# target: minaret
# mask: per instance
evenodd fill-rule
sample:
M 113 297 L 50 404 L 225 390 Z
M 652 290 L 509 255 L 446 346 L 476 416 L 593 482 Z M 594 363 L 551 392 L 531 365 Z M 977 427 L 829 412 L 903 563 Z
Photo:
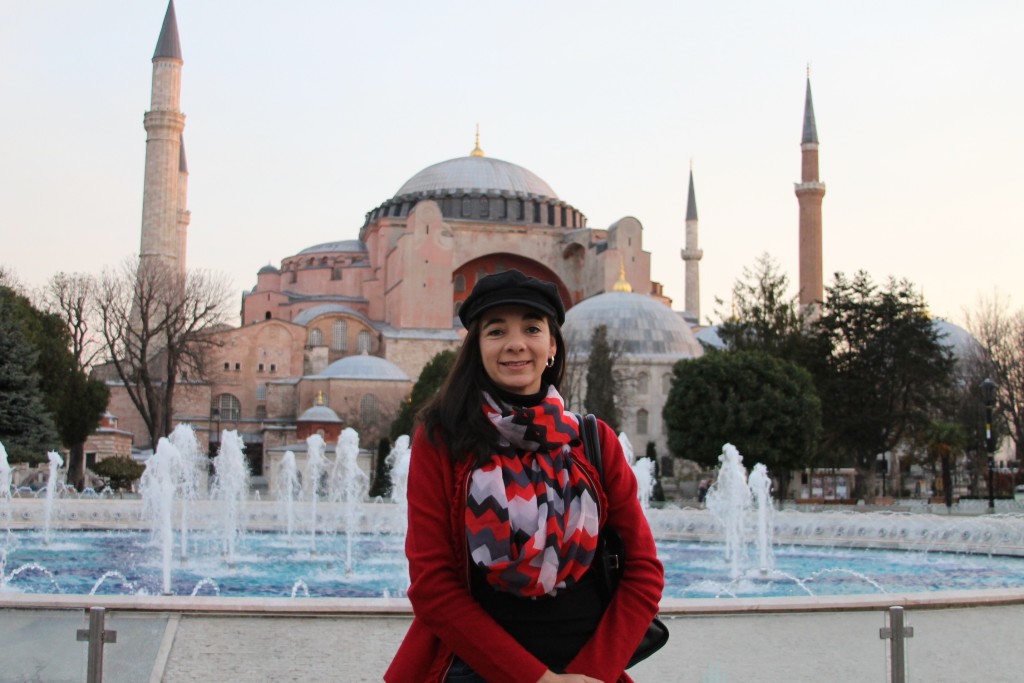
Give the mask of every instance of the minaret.
M 822 234 L 822 202 L 825 192 L 825 185 L 819 181 L 818 142 L 808 69 L 803 128 L 801 143 L 802 157 L 801 182 L 795 184 L 795 191 L 799 205 L 799 305 L 804 309 L 814 306 L 823 300 Z
M 140 255 L 142 265 L 158 263 L 184 274 L 186 236 L 189 214 L 185 207 L 187 170 L 183 148 L 183 131 L 186 117 L 180 112 L 180 95 L 182 60 L 174 3 L 170 0 L 152 60 L 153 66 L 151 106 L 143 118 L 147 136 Z
M 685 304 L 684 317 L 694 323 L 699 325 L 700 315 L 700 288 L 699 263 L 704 253 L 698 246 L 698 216 L 695 195 L 692 163 L 691 161 L 685 228 L 685 248 L 681 252 L 681 256 L 685 264 Z

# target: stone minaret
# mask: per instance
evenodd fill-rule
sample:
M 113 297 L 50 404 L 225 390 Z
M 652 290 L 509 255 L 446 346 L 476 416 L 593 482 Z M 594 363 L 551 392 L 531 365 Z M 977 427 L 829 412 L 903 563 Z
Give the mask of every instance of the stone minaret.
M 819 181 L 818 141 L 808 72 L 806 92 L 804 118 L 801 144 L 802 156 L 801 182 L 795 184 L 795 191 L 799 205 L 799 303 L 803 309 L 815 306 L 823 300 L 822 231 L 822 202 L 825 192 L 825 185 Z
M 143 117 L 147 136 L 140 255 L 141 264 L 157 263 L 184 273 L 186 236 L 190 213 L 186 209 L 187 172 L 183 144 L 185 117 L 180 110 L 180 95 L 182 60 L 174 3 L 170 0 L 152 61 L 153 65 L 151 108 Z
M 689 183 L 685 229 L 685 247 L 680 254 L 685 264 L 685 303 L 684 318 L 695 324 L 699 324 L 700 318 L 700 290 L 699 263 L 704 253 L 698 246 L 698 219 L 694 185 L 692 163 L 691 165 Z

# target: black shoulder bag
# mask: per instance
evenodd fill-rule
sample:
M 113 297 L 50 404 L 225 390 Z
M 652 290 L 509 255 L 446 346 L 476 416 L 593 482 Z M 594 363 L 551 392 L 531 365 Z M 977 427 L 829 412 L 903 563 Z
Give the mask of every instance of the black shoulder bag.
M 595 560 L 598 577 L 606 607 L 610 602 L 624 571 L 625 561 L 624 545 L 620 536 L 606 523 L 600 530 Z M 586 456 L 599 474 L 603 487 L 604 481 L 602 456 L 596 418 L 592 413 L 582 417 L 577 414 L 581 427 L 581 438 Z M 652 655 L 667 643 L 669 636 L 668 628 L 655 616 L 627 666 L 629 668 Z

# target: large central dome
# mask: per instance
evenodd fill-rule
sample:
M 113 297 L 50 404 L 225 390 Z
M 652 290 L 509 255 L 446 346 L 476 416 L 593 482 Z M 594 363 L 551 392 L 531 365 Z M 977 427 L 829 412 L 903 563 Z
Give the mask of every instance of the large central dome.
M 515 164 L 498 159 L 480 156 L 468 156 L 448 160 L 426 167 L 411 178 L 395 193 L 396 197 L 422 192 L 430 193 L 458 190 L 466 191 L 523 193 L 557 200 L 557 194 L 546 182 L 530 171 Z

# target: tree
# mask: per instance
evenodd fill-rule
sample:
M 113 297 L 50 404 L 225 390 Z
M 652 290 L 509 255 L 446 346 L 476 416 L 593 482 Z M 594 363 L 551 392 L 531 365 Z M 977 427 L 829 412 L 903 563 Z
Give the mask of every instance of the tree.
M 224 277 L 203 271 L 193 271 L 183 274 L 154 263 L 131 259 L 119 269 L 104 272 L 93 299 L 101 321 L 101 330 L 113 375 L 120 381 L 143 421 L 152 445 L 171 431 L 175 388 L 182 375 L 201 380 L 205 375 L 205 350 L 216 342 L 212 333 L 225 321 L 227 285 Z
M 700 358 L 679 360 L 673 368 L 673 379 L 663 412 L 668 432 L 668 446 L 673 455 L 693 460 L 706 467 L 715 467 L 724 444 L 732 443 L 749 462 L 762 462 L 779 480 L 778 496 L 784 497 L 790 471 L 807 466 L 816 452 L 821 429 L 821 403 L 815 391 L 811 374 L 797 364 L 759 351 L 711 351 Z
M 9 288 L 0 286 L 0 443 L 4 444 L 10 462 L 45 462 L 47 450 L 53 450 L 58 446 L 57 434 L 38 383 L 38 374 L 33 370 L 38 353 L 30 344 L 23 333 L 20 317 L 16 312 L 11 300 L 13 293 Z
M 586 391 L 584 402 L 587 411 L 601 418 L 617 432 L 620 430 L 620 417 L 616 399 L 616 379 L 614 373 L 614 360 L 607 334 L 607 325 L 598 325 L 593 332 L 591 342 L 591 351 L 588 362 L 586 376 Z
M 113 456 L 97 462 L 94 468 L 97 474 L 108 479 L 112 490 L 130 490 L 134 481 L 138 480 L 145 470 L 145 466 L 125 456 Z
M 90 307 L 95 281 L 87 275 L 58 273 L 50 279 L 43 293 L 42 300 L 54 322 L 59 321 L 64 330 L 52 335 L 63 340 L 64 348 L 60 355 L 62 363 L 65 367 L 61 381 L 51 390 L 55 403 L 55 414 L 62 441 L 69 451 L 68 464 L 68 479 L 80 491 L 84 485 L 85 471 L 84 442 L 95 431 L 109 402 L 109 391 L 104 382 L 88 376 L 89 369 L 102 350 L 102 346 L 94 337 L 90 316 Z
M 1018 462 L 1024 461 L 1024 309 L 1009 314 L 1009 302 L 997 296 L 980 300 L 975 310 L 966 314 L 966 326 L 980 345 L 980 360 L 986 373 L 996 383 L 996 423 L 1004 422 L 1011 430 L 1016 447 L 1015 457 Z
M 415 418 L 419 411 L 438 391 L 453 367 L 456 356 L 456 351 L 450 349 L 439 352 L 425 365 L 412 389 L 408 398 L 402 405 L 396 418 L 392 423 L 390 430 L 390 436 L 393 441 L 403 434 L 411 437 L 415 424 Z
M 859 472 L 856 495 L 872 496 L 875 466 L 876 455 L 892 451 L 929 427 L 933 414 L 951 380 L 954 363 L 952 353 L 942 342 L 929 316 L 923 299 L 909 282 L 890 278 L 884 288 L 878 288 L 862 270 L 851 281 L 839 272 L 828 289 L 821 316 L 811 327 L 817 353 L 810 356 L 810 365 L 823 406 L 823 421 L 826 450 L 837 454 L 843 463 L 852 464 Z
M 743 267 L 743 278 L 735 283 L 732 292 L 732 309 L 726 316 L 720 311 L 715 311 L 724 321 L 717 327 L 718 334 L 728 350 L 760 350 L 790 360 L 795 360 L 802 342 L 805 320 L 800 310 L 797 296 L 787 296 L 788 279 L 773 259 L 766 253 L 758 258 L 753 268 Z M 716 304 L 723 305 L 721 299 L 716 299 Z

